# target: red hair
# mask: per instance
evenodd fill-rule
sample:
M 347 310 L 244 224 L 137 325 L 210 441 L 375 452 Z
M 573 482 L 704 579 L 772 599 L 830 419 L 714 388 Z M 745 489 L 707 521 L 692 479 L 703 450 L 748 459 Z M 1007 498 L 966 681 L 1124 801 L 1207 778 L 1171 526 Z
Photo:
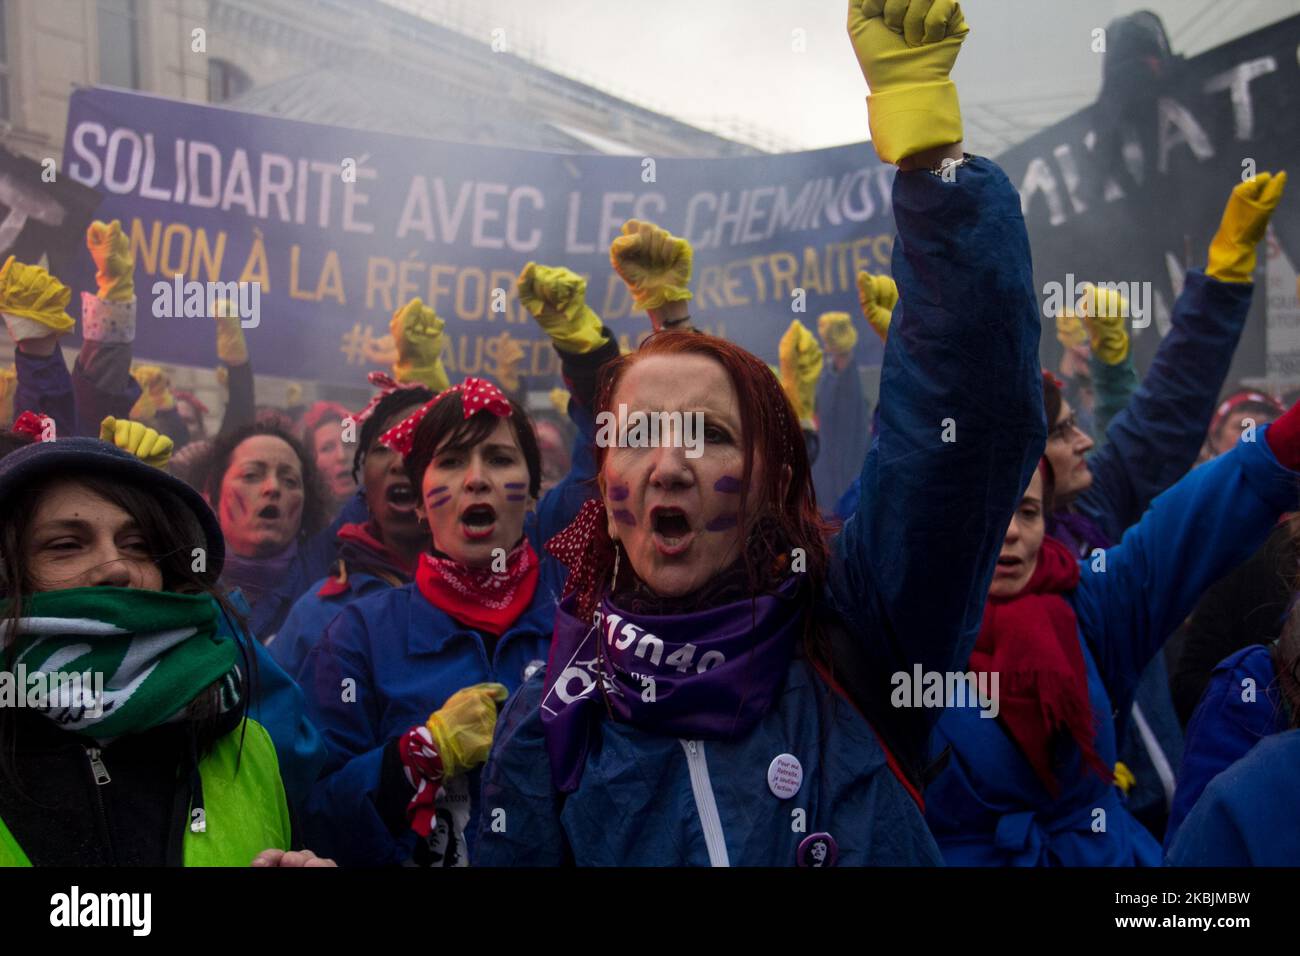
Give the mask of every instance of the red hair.
M 812 595 L 819 595 L 826 579 L 829 554 L 827 540 L 830 529 L 818 510 L 804 438 L 797 417 L 776 376 L 761 360 L 742 348 L 722 338 L 695 332 L 663 332 L 651 335 L 636 351 L 622 356 L 604 365 L 596 398 L 596 411 L 611 411 L 613 399 L 622 378 L 636 363 L 653 356 L 699 355 L 717 362 L 729 377 L 737 398 L 742 432 L 740 444 L 745 462 L 740 494 L 741 514 L 753 521 L 767 518 L 774 530 L 763 558 L 771 558 L 768 568 L 748 567 L 751 584 L 759 587 L 777 565 L 782 571 L 789 559 L 787 549 L 802 548 L 806 559 L 806 574 Z M 754 459 L 777 466 L 765 468 L 758 488 L 752 485 Z M 597 447 L 597 472 L 603 496 L 603 470 L 608 448 Z M 790 468 L 790 480 L 783 493 L 784 467 Z M 757 508 L 750 508 L 750 498 L 756 498 Z

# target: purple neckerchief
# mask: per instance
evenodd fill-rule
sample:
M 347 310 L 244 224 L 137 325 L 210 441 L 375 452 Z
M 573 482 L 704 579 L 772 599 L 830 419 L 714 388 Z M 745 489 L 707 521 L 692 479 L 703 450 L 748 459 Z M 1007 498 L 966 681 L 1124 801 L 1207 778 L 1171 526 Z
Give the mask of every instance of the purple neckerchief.
M 245 596 L 251 607 L 286 580 L 291 566 L 298 553 L 298 544 L 296 539 L 279 554 L 261 558 L 242 557 L 228 550 L 225 556 L 221 578 L 221 582 L 227 590 L 238 588 Z
M 1088 558 L 1096 548 L 1104 550 L 1111 546 L 1110 540 L 1095 522 L 1081 513 L 1066 511 L 1058 511 L 1050 516 L 1047 527 L 1047 534 L 1064 545 L 1078 558 Z
M 745 735 L 769 711 L 782 687 L 802 627 L 804 607 L 796 598 L 799 583 L 794 577 L 774 593 L 687 614 L 632 616 L 618 610 L 606 595 L 591 622 L 580 621 L 573 616 L 573 595 L 559 606 L 540 710 L 555 787 L 566 794 L 576 789 L 585 767 L 590 737 L 595 721 L 606 715 L 606 701 L 614 719 L 650 732 L 677 737 L 724 739 Z

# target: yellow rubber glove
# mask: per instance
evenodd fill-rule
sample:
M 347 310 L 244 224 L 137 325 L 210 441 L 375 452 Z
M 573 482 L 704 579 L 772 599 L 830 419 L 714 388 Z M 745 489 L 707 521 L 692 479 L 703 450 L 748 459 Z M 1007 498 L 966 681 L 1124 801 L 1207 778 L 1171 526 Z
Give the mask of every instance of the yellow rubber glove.
M 1067 308 L 1056 316 L 1056 334 L 1058 340 L 1066 350 L 1076 348 L 1088 341 L 1088 334 L 1075 310 Z
M 669 302 L 686 301 L 693 297 L 687 286 L 691 278 L 693 251 L 688 242 L 649 222 L 629 220 L 622 226 L 622 235 L 614 239 L 610 249 L 611 265 L 629 287 L 635 308 L 641 311 L 660 308 Z
M 133 406 L 129 414 L 130 419 L 140 422 L 152 422 L 159 411 L 166 411 L 175 408 L 175 400 L 171 390 L 170 377 L 159 366 L 141 365 L 132 370 L 132 376 L 141 387 L 142 393 Z
M 1220 226 L 1210 245 L 1207 275 L 1224 282 L 1252 283 L 1257 261 L 1257 247 L 1264 235 L 1270 219 L 1282 196 L 1287 178 L 1285 171 L 1275 174 L 1261 172 L 1252 181 L 1239 183 L 1233 190 L 1224 211 Z
M 599 316 L 585 304 L 586 280 L 565 267 L 550 267 L 528 262 L 517 279 L 517 289 L 521 303 L 534 318 L 559 350 L 572 354 L 587 354 L 604 343 L 605 337 Z
M 822 371 L 823 357 L 815 336 L 796 318 L 782 337 L 779 346 L 780 375 L 783 388 L 794 407 L 802 424 L 810 427 L 813 419 L 814 401 L 817 381 Z
M 133 280 L 134 262 L 129 239 L 123 231 L 119 220 L 115 219 L 108 223 L 96 220 L 88 227 L 86 235 L 87 246 L 96 265 L 96 280 L 99 298 L 112 302 L 127 302 L 135 297 Z
M 873 145 L 883 162 L 892 164 L 927 149 L 962 142 L 963 134 L 957 89 L 948 77 L 969 29 L 956 0 L 849 0 L 848 31 L 870 93 L 867 99 Z
M 888 332 L 892 318 L 892 312 L 899 299 L 898 288 L 892 277 L 884 275 L 874 276 L 860 270 L 857 275 L 857 284 L 860 304 L 864 315 L 871 327 L 883 342 L 887 340 Z
M 439 394 L 451 385 L 441 359 L 444 323 L 432 308 L 425 306 L 419 297 L 412 299 L 393 314 L 389 328 L 398 350 L 398 358 L 393 366 L 394 378 L 400 383 L 420 383 Z
M 442 762 L 445 778 L 454 777 L 483 763 L 488 757 L 497 719 L 497 705 L 508 698 L 508 689 L 499 683 L 481 683 L 460 690 L 453 694 L 440 709 L 432 714 L 426 723 Z
M 70 290 L 43 268 L 20 263 L 11 255 L 0 269 L 0 311 L 15 342 L 70 331 L 76 323 L 66 312 L 71 296 Z
M 173 442 L 171 438 L 156 431 L 140 422 L 108 416 L 101 422 L 100 440 L 112 444 L 134 455 L 147 464 L 163 469 L 170 459 L 173 449 Z
M 1105 364 L 1114 366 L 1128 357 L 1130 344 L 1125 321 L 1129 314 L 1127 302 L 1116 290 L 1096 287 L 1088 283 L 1081 286 L 1083 294 L 1076 306 L 1076 311 L 1082 319 L 1087 331 L 1092 353 Z
M 518 339 L 513 338 L 508 331 L 503 331 L 500 335 L 486 341 L 485 350 L 489 361 L 488 372 L 493 375 L 504 389 L 509 392 L 516 392 L 520 387 L 519 364 L 526 352 Z
M 17 385 L 17 376 L 15 366 L 11 365 L 0 369 L 0 427 L 8 427 L 14 418 L 14 402 Z
M 571 395 L 567 389 L 557 387 L 551 389 L 548 394 L 552 407 L 562 415 L 567 415 Z
M 222 299 L 218 301 L 215 319 L 217 324 L 217 352 L 219 360 L 226 365 L 232 367 L 242 365 L 248 361 L 249 355 L 240 317 L 234 303 L 227 299 Z
M 828 312 L 820 316 L 818 322 L 818 331 L 827 352 L 833 355 L 845 355 L 851 353 L 857 344 L 858 337 L 848 312 Z

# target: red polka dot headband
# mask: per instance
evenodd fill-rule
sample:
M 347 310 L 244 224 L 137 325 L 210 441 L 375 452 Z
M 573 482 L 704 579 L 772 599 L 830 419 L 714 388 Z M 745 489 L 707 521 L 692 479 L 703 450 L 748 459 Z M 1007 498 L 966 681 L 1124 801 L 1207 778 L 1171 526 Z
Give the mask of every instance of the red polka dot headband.
M 468 419 L 477 412 L 485 410 L 500 418 L 508 418 L 511 413 L 511 405 L 503 392 L 493 383 L 485 379 L 469 376 L 460 384 L 451 387 L 438 394 L 397 425 L 380 436 L 380 442 L 405 457 L 413 448 L 415 430 L 430 409 L 446 396 L 454 392 L 462 392 L 463 418 Z
M 19 415 L 10 428 L 13 433 L 24 435 L 38 441 L 43 439 L 45 416 L 34 413 L 28 410 Z
M 422 388 L 426 387 L 421 382 L 399 383 L 386 373 L 379 371 L 371 371 L 368 375 L 368 381 L 379 390 L 362 410 L 352 416 L 356 423 L 361 424 L 371 417 L 381 401 L 394 391 Z

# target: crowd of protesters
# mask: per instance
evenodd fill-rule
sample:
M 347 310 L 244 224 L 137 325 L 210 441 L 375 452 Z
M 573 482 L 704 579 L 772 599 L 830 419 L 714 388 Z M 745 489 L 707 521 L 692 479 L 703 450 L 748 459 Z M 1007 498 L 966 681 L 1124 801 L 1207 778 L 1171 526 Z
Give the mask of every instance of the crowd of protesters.
M 211 435 L 199 400 L 172 387 L 164 368 L 134 364 L 135 261 L 119 222 L 94 222 L 86 236 L 98 287 L 81 295 L 81 352 L 69 371 L 59 340 L 74 328 L 68 288 L 41 266 L 9 260 L 0 272 L 0 311 L 17 352 L 5 385 L 14 418 L 0 438 L 0 647 L 6 672 L 102 674 L 102 690 L 52 693 L 37 707 L 0 707 L 0 865 L 1128 865 L 1300 863 L 1300 823 L 1285 808 L 1300 789 L 1300 523 L 1300 409 L 1226 381 L 1254 294 L 1257 248 L 1285 190 L 1286 173 L 1262 173 L 1233 187 L 1203 265 L 1188 271 L 1155 358 L 1139 380 L 1122 295 L 1091 286 L 1053 318 L 1063 357 L 1054 372 L 1042 368 L 1040 310 L 1019 194 L 994 163 L 965 153 L 952 67 L 969 29 L 954 0 L 853 0 L 848 32 L 868 85 L 873 146 L 895 166 L 893 276 L 858 274 L 862 317 L 826 312 L 811 330 L 796 319 L 778 343 L 779 368 L 692 326 L 690 244 L 649 222 L 628 221 L 610 259 L 654 333 L 623 354 L 570 269 L 528 262 L 518 277 L 517 296 L 559 354 L 567 421 L 526 410 L 517 374 L 447 380 L 441 318 L 418 298 L 393 314 L 394 366 L 372 372 L 369 405 L 258 410 L 251 353 L 238 317 L 221 308 L 212 319 L 227 407 Z M 701 421 L 701 443 L 610 440 L 597 423 L 614 408 Z M 857 368 L 862 322 L 885 342 L 879 398 L 871 407 Z

